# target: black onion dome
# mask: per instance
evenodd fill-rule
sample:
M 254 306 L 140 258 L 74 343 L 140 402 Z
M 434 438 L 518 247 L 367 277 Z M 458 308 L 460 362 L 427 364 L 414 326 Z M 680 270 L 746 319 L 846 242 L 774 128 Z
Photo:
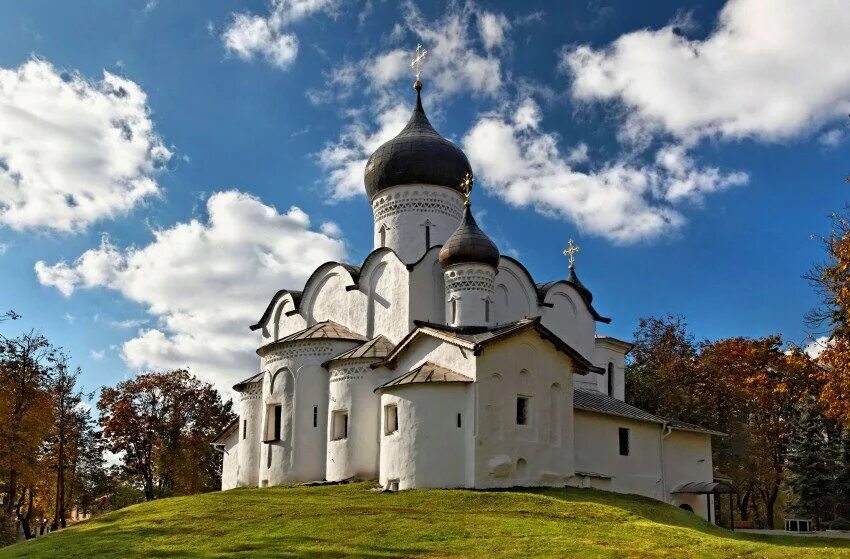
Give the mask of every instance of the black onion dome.
M 366 190 L 370 199 L 383 190 L 394 186 L 417 183 L 444 186 L 460 191 L 460 183 L 467 174 L 472 174 L 471 166 L 466 156 L 460 148 L 438 134 L 431 125 L 424 111 L 421 101 L 421 83 L 417 82 L 416 86 L 417 92 L 416 106 L 410 119 L 404 129 L 394 138 L 380 146 L 371 156 L 367 162 L 364 181 Z
M 471 263 L 486 264 L 498 269 L 500 256 L 497 248 L 487 235 L 478 227 L 473 217 L 469 206 L 467 206 L 460 224 L 456 231 L 450 236 L 441 249 L 439 255 L 440 264 L 444 269 L 456 264 Z
M 569 271 L 568 277 L 566 281 L 570 283 L 577 289 L 588 304 L 592 303 L 593 297 L 592 292 L 585 286 L 582 283 L 575 272 L 574 266 L 570 266 Z

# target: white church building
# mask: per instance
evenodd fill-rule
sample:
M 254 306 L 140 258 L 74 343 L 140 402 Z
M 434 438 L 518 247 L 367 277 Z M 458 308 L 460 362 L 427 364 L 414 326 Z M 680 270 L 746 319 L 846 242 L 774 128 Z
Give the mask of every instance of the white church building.
M 364 180 L 373 213 L 374 249 L 360 265 L 330 261 L 317 268 L 304 285 L 278 291 L 252 329 L 259 334 L 259 372 L 234 386 L 240 397 L 240 416 L 213 442 L 224 454 L 222 488 L 275 486 L 309 481 L 376 480 L 386 489 L 437 488 L 493 488 L 570 485 L 643 495 L 689 509 L 711 520 L 713 474 L 711 437 L 723 434 L 649 413 L 624 403 L 624 361 L 633 345 L 597 332 L 597 326 L 611 322 L 594 308 L 592 292 L 577 279 L 571 241 L 569 277 L 539 284 L 518 260 L 502 254 L 475 222 L 469 204 L 473 169 L 462 150 L 436 132 L 424 113 L 418 80 L 415 107 L 406 127 L 369 157 Z

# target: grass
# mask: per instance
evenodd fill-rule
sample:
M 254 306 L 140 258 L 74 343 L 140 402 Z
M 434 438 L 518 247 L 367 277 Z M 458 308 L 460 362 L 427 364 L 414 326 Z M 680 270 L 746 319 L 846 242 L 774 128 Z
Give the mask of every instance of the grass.
M 183 557 L 187 558 L 346 557 L 480 557 L 490 559 L 501 557 L 662 558 L 850 558 L 850 540 L 762 536 L 734 534 L 711 525 L 682 510 L 648 499 L 590 490 L 471 491 L 459 490 L 418 490 L 390 494 L 371 491 L 371 485 L 363 483 L 344 486 L 297 488 L 246 489 L 169 499 L 137 505 L 87 521 L 63 531 L 0 550 L 0 558 L 116 558 Z

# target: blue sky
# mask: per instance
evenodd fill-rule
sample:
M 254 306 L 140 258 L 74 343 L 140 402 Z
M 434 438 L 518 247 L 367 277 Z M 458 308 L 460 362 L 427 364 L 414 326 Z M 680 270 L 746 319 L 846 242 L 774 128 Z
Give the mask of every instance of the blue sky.
M 436 128 L 466 149 L 478 179 L 474 202 L 482 226 L 505 252 L 519 258 L 539 282 L 566 276 L 566 260 L 559 252 L 572 237 L 582 246 L 576 267 L 600 311 L 614 319 L 602 332 L 629 339 L 639 317 L 667 312 L 684 314 L 698 337 L 782 335 L 803 344 L 808 334 L 803 317 L 818 301 L 802 275 L 823 256 L 815 236 L 828 232 L 830 214 L 846 204 L 850 69 L 833 67 L 850 49 L 848 13 L 827 1 L 801 5 L 760 1 L 633 4 L 615 1 L 446 3 L 327 0 L 262 2 L 28 1 L 0 3 L 0 300 L 24 317 L 2 331 L 37 328 L 71 353 L 88 388 L 116 382 L 136 370 L 188 365 L 203 377 L 224 384 L 252 373 L 254 337 L 246 329 L 278 287 L 298 288 L 316 263 L 336 257 L 359 263 L 371 249 L 371 215 L 360 184 L 363 161 L 374 147 L 400 130 L 413 102 L 408 57 L 418 42 L 431 52 L 423 71 L 425 107 Z

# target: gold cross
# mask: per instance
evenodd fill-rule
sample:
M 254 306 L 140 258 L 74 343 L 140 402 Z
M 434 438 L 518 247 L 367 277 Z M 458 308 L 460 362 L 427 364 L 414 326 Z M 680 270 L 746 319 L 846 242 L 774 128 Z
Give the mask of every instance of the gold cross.
M 419 81 L 421 73 L 422 62 L 427 54 L 426 50 L 422 49 L 421 44 L 418 44 L 415 52 L 415 56 L 412 60 L 410 65 L 414 70 L 416 76 L 416 80 Z
M 470 173 L 466 173 L 465 177 L 461 180 L 460 186 L 465 198 L 465 205 L 470 206 L 470 195 L 473 185 L 474 181 L 474 177 Z
M 574 243 L 573 239 L 569 239 L 568 248 L 563 250 L 563 255 L 569 257 L 569 264 L 570 268 L 574 268 L 575 256 L 576 253 L 580 252 L 580 247 Z

